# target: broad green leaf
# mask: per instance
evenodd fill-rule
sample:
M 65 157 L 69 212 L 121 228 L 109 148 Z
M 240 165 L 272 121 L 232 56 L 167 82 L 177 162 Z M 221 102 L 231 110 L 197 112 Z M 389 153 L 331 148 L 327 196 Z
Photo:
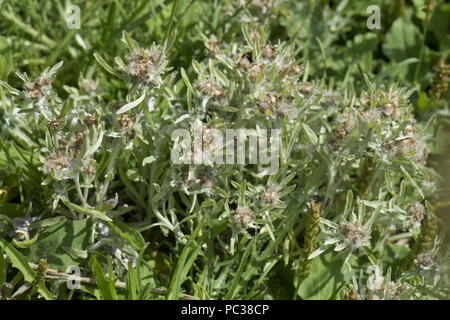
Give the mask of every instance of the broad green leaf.
M 392 266 L 395 271 L 395 267 L 400 266 L 403 262 L 403 261 L 411 250 L 407 247 L 388 243 L 381 247 L 377 254 L 379 258 L 382 262 L 384 266 Z
M 107 225 L 114 231 L 119 235 L 130 243 L 135 249 L 139 251 L 143 249 L 145 246 L 145 241 L 141 234 L 136 230 L 124 223 L 119 220 L 115 220 L 112 222 L 107 222 Z
M 28 283 L 32 283 L 36 276 L 35 272 L 31 268 L 25 256 L 22 255 L 18 250 L 4 239 L 0 238 L 0 245 L 6 253 L 11 261 L 13 267 L 17 269 L 21 272 L 25 279 Z M 45 286 L 39 286 L 38 291 L 45 299 L 50 300 L 54 300 L 53 296 L 48 290 Z
M 75 253 L 81 253 L 87 250 L 91 244 L 89 238 L 92 228 L 93 220 L 88 218 L 81 220 L 67 220 L 63 223 L 56 224 L 42 230 L 39 235 L 39 240 L 27 248 L 25 252 L 31 262 L 38 263 L 42 257 L 46 257 L 48 265 L 53 269 L 64 271 L 71 265 L 79 265 L 83 260 L 83 256 Z M 68 253 L 67 248 L 71 249 Z
M 420 30 L 410 21 L 403 17 L 399 17 L 393 24 L 387 33 L 385 39 L 385 41 L 382 47 L 384 54 L 394 61 L 399 62 L 412 57 L 418 57 L 419 54 L 422 37 Z
M 311 273 L 300 285 L 298 293 L 302 299 L 309 300 L 325 300 L 330 299 L 339 286 L 344 280 L 344 269 L 345 267 L 342 260 L 332 260 L 333 255 L 333 251 L 329 251 L 313 259 L 310 267 Z

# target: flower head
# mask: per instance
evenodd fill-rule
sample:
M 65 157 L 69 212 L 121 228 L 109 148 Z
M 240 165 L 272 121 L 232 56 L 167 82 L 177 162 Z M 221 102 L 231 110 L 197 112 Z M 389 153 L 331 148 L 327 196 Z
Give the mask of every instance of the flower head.
M 232 217 L 235 224 L 238 229 L 244 228 L 246 227 L 254 221 L 255 215 L 251 209 L 247 207 L 238 207 L 234 212 L 233 216 Z
M 137 49 L 131 52 L 127 57 L 128 63 L 126 66 L 126 70 L 132 79 L 134 79 L 143 84 L 156 86 L 162 83 L 161 75 L 166 69 L 168 62 L 163 49 L 161 46 L 153 45 L 151 49 Z

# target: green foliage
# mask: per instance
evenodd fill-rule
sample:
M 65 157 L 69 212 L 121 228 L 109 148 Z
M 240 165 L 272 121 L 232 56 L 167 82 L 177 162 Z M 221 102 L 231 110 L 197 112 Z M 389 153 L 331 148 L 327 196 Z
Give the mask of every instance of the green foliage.
M 426 1 L 370 1 L 381 8 L 381 30 L 367 30 L 367 3 L 360 1 L 182 1 L 72 1 L 81 8 L 81 29 L 67 28 L 65 1 L 0 1 L 0 286 L 0 299 L 321 299 L 448 299 L 448 251 L 442 234 L 443 223 L 434 213 L 442 201 L 437 160 L 447 139 L 439 130 L 449 122 L 446 61 L 449 53 L 449 5 L 439 0 L 430 11 Z M 195 141 L 198 126 L 205 138 L 211 130 L 251 129 L 272 144 L 266 133 L 279 128 L 280 136 L 278 167 L 270 175 L 266 165 L 250 163 L 250 156 L 245 157 L 246 164 L 176 163 L 172 157 L 180 141 L 172 137 L 176 129 L 187 133 L 187 140 L 201 150 L 219 148 L 212 139 Z M 79 289 L 68 289 L 69 267 L 78 266 L 82 278 Z

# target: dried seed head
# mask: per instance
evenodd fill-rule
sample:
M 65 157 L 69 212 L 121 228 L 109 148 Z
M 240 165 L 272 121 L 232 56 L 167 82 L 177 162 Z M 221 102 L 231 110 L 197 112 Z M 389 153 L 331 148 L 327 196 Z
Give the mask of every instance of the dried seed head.
M 53 172 L 59 172 L 65 168 L 69 167 L 70 165 L 70 159 L 66 156 L 65 156 L 60 153 L 56 154 L 52 154 L 45 159 L 44 162 L 44 172 L 47 174 L 52 171 Z
M 209 125 L 203 125 L 202 128 L 202 148 L 203 152 L 211 152 L 215 150 L 217 150 L 222 146 L 218 143 L 221 142 L 217 138 L 215 134 L 216 130 Z
M 58 147 L 60 150 L 65 148 L 67 145 L 67 140 L 63 138 L 59 138 L 58 141 Z
M 334 133 L 334 137 L 339 140 L 343 140 L 347 134 L 347 132 L 345 128 L 345 125 L 342 124 L 341 126 L 336 129 Z
M 355 116 L 354 112 L 351 112 L 350 110 L 350 112 L 346 114 L 342 114 L 339 116 L 338 117 L 337 121 L 343 124 L 343 126 L 345 129 L 347 133 L 351 133 L 356 125 L 356 121 L 357 119 Z
M 261 55 L 265 58 L 269 59 L 273 59 L 275 56 L 275 49 L 269 41 L 267 44 L 261 45 Z
M 260 195 L 259 197 L 263 202 L 267 204 L 271 204 L 275 203 L 278 199 L 278 194 L 275 188 L 274 188 L 270 186 L 266 186 L 264 190 Z
M 219 41 L 214 39 L 210 39 L 206 41 L 205 45 L 208 56 L 209 55 L 214 57 L 218 52 Z
M 248 72 L 249 79 L 253 82 L 255 82 L 257 77 L 262 70 L 264 69 L 265 65 L 263 62 L 259 61 L 252 63 Z
M 251 63 L 244 54 L 244 55 L 241 56 L 237 64 L 239 69 L 246 72 L 251 67 Z
M 80 154 L 83 142 L 83 133 L 81 132 L 76 132 L 71 138 L 69 142 L 69 149 L 73 154 L 76 157 Z
M 260 98 L 256 101 L 256 103 L 262 113 L 269 115 L 273 112 L 276 111 L 280 102 L 280 99 L 276 94 L 269 92 L 267 93 L 266 93 Z
M 416 228 L 420 226 L 420 224 L 424 217 L 424 213 L 425 209 L 423 205 L 419 202 L 417 201 L 409 205 L 407 210 L 410 215 L 411 215 L 409 219 L 405 223 L 405 227 L 409 227 Z
M 246 207 L 240 207 L 235 210 L 233 216 L 232 216 L 237 228 L 242 228 L 247 226 L 254 220 L 255 216 L 255 215 L 252 210 Z
M 204 188 L 212 188 L 213 186 L 213 180 L 211 175 L 209 174 L 203 174 L 199 176 L 200 183 L 203 189 Z
M 25 83 L 25 93 L 28 98 L 34 101 L 36 101 L 40 99 L 46 95 L 46 93 L 43 87 L 47 85 L 48 81 L 47 80 L 43 74 L 42 74 L 33 82 L 29 82 Z
M 212 106 L 217 107 L 226 106 L 228 103 L 228 99 L 224 91 L 221 89 L 219 87 L 213 80 L 208 80 L 204 82 L 199 84 L 198 85 L 199 90 L 205 95 L 212 97 L 213 99 Z
M 214 97 L 218 97 L 223 95 L 224 94 L 223 92 L 213 80 L 208 80 L 204 82 L 199 84 L 198 87 L 202 93 L 208 96 Z
M 425 207 L 418 201 L 416 201 L 408 206 L 408 212 L 413 215 L 418 215 L 423 216 L 425 209 Z
M 136 118 L 135 116 L 131 116 L 127 114 L 125 114 L 118 118 L 119 125 L 120 124 L 122 127 L 122 129 L 129 138 L 133 139 L 135 135 L 134 132 L 134 126 Z
M 416 259 L 414 259 L 414 265 L 420 270 L 428 270 L 433 269 L 437 267 L 437 263 L 435 262 L 433 253 L 431 252 L 423 252 L 418 255 Z
M 383 111 L 382 111 L 384 115 L 388 117 L 394 114 L 396 110 L 396 104 L 392 102 L 389 102 L 383 106 Z
M 283 116 L 285 116 L 291 118 L 291 117 L 295 116 L 295 111 L 294 107 L 290 104 L 284 102 L 280 102 L 277 107 L 277 112 Z
M 426 7 L 421 10 L 426 13 L 425 22 L 425 24 L 428 24 L 430 16 L 434 9 L 434 4 L 433 6 L 434 0 L 428 0 L 426 1 L 425 2 Z
M 413 137 L 408 138 L 396 141 L 393 147 L 394 152 L 398 154 L 406 157 L 411 158 L 422 163 L 425 163 L 428 156 L 428 154 L 424 147 L 425 146 L 421 143 L 413 136 Z
M 340 97 L 339 93 L 335 92 L 327 92 L 323 94 L 320 101 L 323 106 L 334 106 L 338 104 L 339 102 Z
M 310 95 L 312 93 L 312 89 L 313 89 L 310 83 L 306 82 L 304 83 L 303 83 L 299 90 L 300 90 L 301 93 L 305 95 Z
M 379 110 L 369 109 L 370 110 L 363 111 L 362 114 L 362 120 L 366 123 L 368 124 L 379 120 L 381 115 Z
M 363 246 L 368 245 L 371 238 L 370 231 L 361 225 L 359 221 L 353 222 L 344 222 L 339 224 L 339 229 L 343 236 L 346 243 L 350 245 L 353 248 L 359 248 Z
M 59 119 L 55 117 L 53 117 L 51 121 L 50 120 L 48 124 L 51 128 L 56 129 L 57 129 L 59 125 Z
M 82 164 L 81 171 L 86 174 L 91 175 L 93 175 L 97 172 L 92 164 L 92 159 L 91 157 L 87 157 L 82 159 Z
M 412 124 L 408 124 L 403 131 L 403 135 L 405 136 L 414 137 L 415 133 L 416 133 L 416 129 Z
M 83 120 L 83 122 L 87 125 L 85 126 L 91 127 L 89 126 L 97 125 L 97 121 L 94 115 L 88 114 Z
M 163 51 L 160 46 L 155 46 L 148 50 L 149 49 L 143 50 L 139 49 L 134 51 L 127 56 L 128 64 L 126 67 L 128 73 L 132 78 L 137 80 L 143 83 L 147 84 L 158 85 L 158 80 L 157 78 L 167 64 L 167 60 Z
M 442 94 L 446 92 L 448 88 L 449 77 L 450 73 L 450 65 L 446 64 L 444 59 L 442 58 L 440 61 L 439 67 L 437 69 L 433 77 L 433 80 L 431 89 L 429 90 L 429 94 L 434 97 L 438 100 Z

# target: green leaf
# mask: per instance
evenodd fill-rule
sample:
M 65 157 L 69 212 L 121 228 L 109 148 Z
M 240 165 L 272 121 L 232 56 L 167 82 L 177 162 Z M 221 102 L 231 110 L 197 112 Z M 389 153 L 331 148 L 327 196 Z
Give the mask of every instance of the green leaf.
M 66 115 L 69 110 L 70 106 L 70 101 L 68 100 L 66 100 L 63 105 L 63 107 L 62 107 L 59 115 L 58 118 L 61 119 Z
M 23 275 L 25 280 L 30 283 L 35 279 L 35 274 L 31 267 L 30 267 L 28 262 L 26 258 L 20 252 L 4 239 L 0 238 L 0 245 L 6 253 L 11 261 L 14 268 L 18 269 Z
M 437 3 L 430 20 L 428 26 L 431 31 L 436 35 L 436 39 L 440 41 L 442 49 L 450 49 L 450 35 L 448 31 L 450 24 L 450 4 L 444 4 L 442 1 L 441 3 Z
M 407 247 L 393 244 L 386 244 L 380 248 L 380 252 L 377 252 L 377 255 L 382 262 L 384 266 L 392 266 L 395 271 L 395 267 L 402 265 L 403 261 L 407 256 L 411 249 Z
M 116 113 L 116 114 L 120 114 L 124 113 L 133 108 L 137 106 L 145 99 L 146 93 L 145 91 L 139 98 L 129 103 L 128 103 L 120 108 Z
M 94 254 L 90 259 L 89 263 L 93 276 L 97 283 L 98 288 L 102 299 L 107 300 L 117 300 L 115 292 L 114 284 L 111 286 L 112 281 L 107 280 L 101 267 L 97 260 L 96 256 Z
M 422 35 L 420 31 L 412 22 L 407 20 L 403 17 L 399 17 L 393 24 L 387 33 L 385 39 L 382 49 L 385 55 L 395 62 L 399 62 L 412 57 L 418 57 L 420 50 L 422 38 Z
M 311 128 L 306 123 L 302 123 L 302 126 L 310 141 L 313 145 L 316 145 L 318 142 L 318 138 L 317 136 Z
M 194 242 L 198 235 L 201 229 L 204 224 L 204 219 L 202 219 L 190 237 L 187 243 L 184 247 L 178 260 L 172 276 L 172 277 L 168 291 L 167 300 L 175 300 L 179 299 L 181 291 L 181 286 L 185 280 L 185 278 L 191 267 L 195 259 L 201 251 L 201 246 L 197 244 L 192 252 L 192 247 L 194 246 Z
M 394 62 L 400 62 L 410 58 L 419 58 L 421 50 L 423 38 L 422 34 L 415 24 L 408 20 L 404 17 L 400 17 L 395 21 L 390 29 L 386 34 L 385 41 L 382 47 L 383 53 L 387 56 Z M 418 80 L 422 85 L 426 84 L 426 78 L 431 76 L 429 65 L 429 49 L 425 45 L 422 58 L 421 56 L 420 68 L 417 79 L 415 77 L 416 70 L 419 66 L 410 64 L 408 68 L 403 68 L 404 72 L 400 73 L 399 76 L 402 79 L 412 79 Z
M 6 276 L 7 268 L 6 262 L 3 255 L 4 252 L 3 247 L 0 247 L 0 286 L 1 288 L 6 280 Z
M 9 45 L 5 38 L 1 37 L 0 38 L 0 80 L 7 80 L 8 76 L 11 71 L 13 66 L 13 62 L 12 55 L 10 50 Z
M 415 58 L 409 58 L 397 63 L 392 63 L 378 74 L 377 74 L 375 78 L 377 82 L 384 78 L 389 76 L 390 77 L 395 76 L 399 74 L 405 70 L 410 64 L 414 64 L 419 62 L 419 59 Z
M 15 95 L 19 95 L 20 93 L 20 91 L 16 89 L 15 89 L 12 87 L 6 82 L 2 80 L 0 80 L 0 86 L 2 86 L 10 93 Z
M 44 228 L 56 225 L 59 225 L 66 222 L 67 220 L 66 218 L 62 216 L 58 216 L 58 217 L 49 218 L 34 222 L 30 225 L 31 228 L 36 229 Z
M 351 212 L 352 208 L 353 197 L 353 193 L 352 190 L 349 189 L 348 193 L 347 191 L 346 202 L 345 207 L 343 215 L 344 219 L 348 219 L 347 218 Z
M 73 203 L 64 198 L 61 198 L 62 202 L 68 207 L 79 213 L 88 215 L 90 216 L 101 220 L 110 222 L 112 219 L 108 217 L 103 213 L 94 209 L 84 208 Z
M 29 283 L 33 282 L 36 276 L 35 272 L 31 268 L 25 256 L 24 256 L 13 246 L 4 239 L 0 238 L 0 245 L 6 253 L 11 261 L 12 262 L 12 266 L 20 271 L 24 277 L 25 281 Z M 54 300 L 53 295 L 48 290 L 45 286 L 39 286 L 38 291 L 45 299 L 50 300 Z
M 93 155 L 99 148 L 100 147 L 103 140 L 104 131 L 102 129 L 98 138 L 94 145 L 92 145 L 88 151 L 87 151 L 85 156 Z
M 351 46 L 351 50 L 352 54 L 355 54 L 360 55 L 367 52 L 371 52 L 375 51 L 378 45 L 378 39 L 376 34 L 372 32 L 369 33 L 356 35 L 352 42 Z
M 50 267 L 57 270 L 64 271 L 71 265 L 78 265 L 83 261 L 83 257 L 78 254 L 87 250 L 91 244 L 89 238 L 92 228 L 92 219 L 75 220 L 75 221 L 65 219 L 65 222 L 53 225 L 41 231 L 38 241 L 30 246 L 25 252 L 31 262 L 38 263 L 40 258 L 45 256 Z M 69 252 L 66 248 L 70 248 Z
M 131 262 L 128 262 L 128 275 L 127 280 L 128 296 L 128 300 L 137 300 L 136 287 L 137 281 L 136 277 L 136 273 L 133 267 L 132 266 Z
M 123 76 L 111 67 L 99 54 L 95 53 L 94 52 L 94 56 L 95 58 L 102 67 L 107 71 L 113 75 L 121 79 L 125 80 L 125 77 Z
M 131 37 L 128 32 L 124 31 L 123 30 L 122 37 L 123 41 L 126 43 L 130 51 L 134 51 L 135 50 L 138 48 L 137 44 Z
M 119 220 L 114 220 L 114 222 L 107 222 L 107 225 L 114 231 L 119 235 L 130 243 L 135 249 L 139 251 L 143 249 L 145 246 L 145 241 L 141 234 L 136 230 L 130 227 L 126 224 L 122 222 Z
M 194 92 L 194 90 L 191 83 L 190 82 L 190 81 L 184 69 L 185 68 L 181 68 L 181 74 L 184 81 L 188 89 L 192 92 Z
M 38 233 L 36 233 L 36 235 L 31 239 L 22 241 L 18 241 L 14 239 L 13 240 L 14 245 L 19 248 L 26 248 L 30 246 L 37 241 L 38 237 Z
M 330 299 L 344 280 L 344 272 L 343 268 L 345 268 L 342 260 L 337 260 L 333 261 L 333 251 L 331 250 L 314 259 L 311 264 L 311 273 L 301 284 L 298 292 L 301 298 L 307 300 L 326 300 Z
M 254 45 L 248 32 L 248 30 L 245 24 L 242 24 L 241 28 L 245 39 L 246 39 L 248 45 L 253 49 L 254 47 Z

